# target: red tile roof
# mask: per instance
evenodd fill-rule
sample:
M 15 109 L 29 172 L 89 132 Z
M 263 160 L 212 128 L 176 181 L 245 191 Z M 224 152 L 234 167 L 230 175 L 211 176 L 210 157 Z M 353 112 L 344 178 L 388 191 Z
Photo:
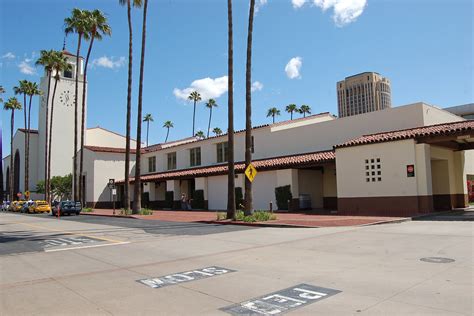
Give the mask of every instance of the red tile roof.
M 318 152 L 270 158 L 257 160 L 252 162 L 255 167 L 258 171 L 292 168 L 311 167 L 319 165 L 323 163 L 335 161 L 335 155 L 334 151 L 324 151 L 322 152 Z M 141 181 L 152 181 L 189 178 L 222 175 L 227 174 L 228 167 L 227 164 L 221 164 L 219 165 L 169 171 L 146 175 L 141 176 Z M 243 162 L 235 163 L 235 169 L 237 173 L 243 173 L 245 165 Z M 116 182 L 119 183 L 124 183 L 124 179 Z M 133 177 L 129 181 L 134 182 Z
M 368 144 L 409 139 L 415 139 L 428 136 L 446 136 L 456 134 L 462 134 L 466 132 L 474 133 L 474 119 L 465 121 L 446 123 L 401 130 L 396 131 L 384 132 L 375 134 L 365 135 L 335 146 L 337 148 L 347 147 Z
M 114 153 L 119 153 L 124 154 L 125 152 L 125 148 L 106 147 L 96 146 L 83 146 L 87 149 L 95 152 Z M 130 153 L 135 154 L 136 152 L 136 150 L 131 148 Z

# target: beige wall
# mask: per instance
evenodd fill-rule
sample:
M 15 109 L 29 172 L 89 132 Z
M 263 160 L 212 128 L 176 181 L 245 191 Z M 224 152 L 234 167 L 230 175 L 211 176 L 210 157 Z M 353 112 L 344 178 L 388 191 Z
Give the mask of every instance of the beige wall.
M 94 127 L 96 128 L 91 128 L 87 129 L 86 140 L 86 144 L 89 146 L 109 147 L 118 148 L 125 148 L 125 142 L 126 138 L 123 136 L 118 134 L 99 127 Z M 130 142 L 131 149 L 136 147 L 136 141 L 132 139 Z
M 323 196 L 326 197 L 336 197 L 337 195 L 337 185 L 336 168 L 335 164 L 329 164 L 324 166 L 323 183 Z
M 309 194 L 311 198 L 311 208 L 323 208 L 323 175 L 321 171 L 317 170 L 298 170 L 298 178 L 299 194 Z M 299 198 L 299 196 L 293 196 L 293 198 Z

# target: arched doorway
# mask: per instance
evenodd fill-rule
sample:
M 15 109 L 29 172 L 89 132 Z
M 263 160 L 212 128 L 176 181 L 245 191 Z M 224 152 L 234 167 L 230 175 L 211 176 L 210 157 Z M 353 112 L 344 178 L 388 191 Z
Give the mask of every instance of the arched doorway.
M 14 167 L 13 186 L 14 190 L 13 194 L 15 195 L 20 192 L 21 192 L 20 187 L 20 155 L 18 149 L 15 153 L 14 160 Z

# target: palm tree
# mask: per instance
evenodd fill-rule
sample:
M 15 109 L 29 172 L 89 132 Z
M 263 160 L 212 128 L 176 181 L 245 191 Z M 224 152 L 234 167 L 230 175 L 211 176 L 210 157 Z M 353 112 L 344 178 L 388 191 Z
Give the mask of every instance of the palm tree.
M 82 102 L 81 115 L 81 132 L 80 157 L 79 184 L 78 188 L 79 194 L 79 200 L 83 202 L 82 182 L 83 168 L 84 137 L 85 133 L 85 121 L 86 91 L 87 75 L 88 65 L 93 45 L 95 39 L 100 40 L 106 35 L 111 36 L 111 29 L 105 16 L 100 10 L 94 10 L 92 11 L 85 11 L 87 28 L 85 34 L 87 34 L 86 39 L 90 38 L 90 43 L 88 49 L 85 62 L 83 80 Z
M 3 170 L 0 166 L 0 179 L 1 177 L 0 186 L 0 193 L 2 200 L 4 196 L 3 179 Z M 0 85 L 0 99 L 0 103 L 3 103 L 3 97 L 2 99 L 1 95 L 5 93 L 4 87 Z
M 24 143 L 24 156 L 26 157 L 27 153 L 27 116 L 26 103 L 27 89 L 28 81 L 26 80 L 21 80 L 20 82 L 19 80 L 19 85 L 13 88 L 15 95 L 23 95 L 24 117 L 24 128 L 25 132 Z M 26 159 L 24 161 L 25 165 L 24 166 L 25 170 L 24 179 L 24 187 L 26 188 L 28 187 L 26 173 L 26 169 L 28 168 Z
M 167 128 L 167 132 L 165 142 L 166 143 L 168 139 L 169 133 L 170 128 L 173 128 L 174 126 L 172 121 L 165 121 L 163 127 L 166 128 Z
M 207 103 L 206 102 L 206 107 L 209 108 L 210 112 L 208 125 L 207 136 L 209 139 L 210 130 L 212 115 L 212 111 L 213 107 L 218 107 L 218 105 L 214 99 L 209 99 Z
M 3 103 L 3 97 L 2 99 L 1 95 L 5 93 L 5 91 L 3 87 L 3 86 L 0 85 L 0 99 L 0 103 Z
M 296 105 L 297 104 L 290 104 L 287 106 L 286 107 L 285 111 L 289 113 L 290 113 L 290 118 L 292 121 L 293 117 L 293 113 L 298 111 L 298 109 Z
M 125 210 L 129 210 L 130 208 L 129 180 L 130 174 L 130 150 L 131 128 L 131 107 L 132 85 L 133 51 L 133 35 L 131 13 L 131 7 L 133 1 L 133 6 L 137 7 L 141 7 L 142 3 L 142 0 L 119 0 L 120 5 L 127 5 L 127 14 L 129 33 L 129 50 L 128 75 L 127 98 L 126 128 L 126 139 L 125 162 L 125 182 L 124 189 L 123 206 Z
M 199 139 L 204 139 L 205 137 L 205 135 L 203 131 L 200 130 L 196 132 L 195 136 Z
M 147 8 L 148 6 L 148 0 L 144 0 L 144 6 L 142 28 L 142 36 L 141 59 L 140 63 L 139 86 L 138 99 L 137 122 L 137 131 L 135 170 L 134 195 L 134 202 L 133 213 L 137 214 L 141 208 L 141 182 L 140 178 L 141 174 L 141 131 L 142 123 L 141 125 L 142 110 L 143 88 L 144 67 L 145 57 L 146 31 Z
M 48 202 L 51 202 L 51 166 L 51 160 L 52 144 L 53 134 L 52 132 L 54 116 L 54 103 L 57 86 L 60 79 L 60 74 L 72 69 L 72 65 L 68 63 L 67 58 L 62 51 L 55 51 L 53 55 L 53 59 L 52 68 L 55 74 L 54 79 L 55 79 L 52 96 L 51 103 L 51 107 L 49 131 L 48 161 L 47 166 L 47 176 L 48 174 L 46 191 L 49 198 Z
M 299 110 L 299 113 L 304 115 L 302 116 L 305 117 L 307 113 L 308 114 L 311 114 L 311 107 L 308 105 L 302 105 Z
M 25 161 L 25 190 L 28 191 L 29 189 L 29 169 L 30 149 L 30 142 L 31 112 L 32 100 L 33 96 L 38 96 L 42 95 L 42 91 L 40 91 L 36 82 L 28 82 L 26 89 L 26 93 L 29 97 L 28 111 L 27 128 L 27 137 Z M 25 112 L 26 110 L 26 102 L 25 104 Z
M 212 131 L 216 136 L 220 136 L 222 134 L 222 130 L 218 127 L 215 127 Z
M 79 66 L 79 59 L 80 55 L 81 43 L 83 37 L 87 39 L 89 37 L 88 28 L 89 27 L 88 14 L 83 10 L 76 8 L 72 10 L 71 16 L 64 19 L 65 27 L 65 32 L 66 36 L 71 33 L 78 33 L 78 41 L 76 53 L 76 69 L 75 73 L 74 114 L 75 121 L 74 126 L 74 133 L 73 174 L 73 188 L 74 200 L 78 201 L 78 191 L 77 184 L 78 180 L 77 173 L 77 160 L 78 142 L 77 138 L 78 132 L 78 94 L 79 75 L 80 71 Z
M 48 139 L 49 133 L 48 135 L 49 117 L 49 103 L 51 80 L 52 73 L 53 71 L 55 50 L 51 50 L 47 51 L 43 49 L 40 53 L 40 58 L 36 61 L 36 65 L 41 65 L 45 68 L 46 74 L 48 78 L 48 82 L 46 99 L 45 119 L 45 148 L 44 153 L 45 151 L 44 164 L 44 174 L 45 188 L 48 187 L 48 167 L 47 169 L 48 163 Z M 47 190 L 45 190 L 45 199 L 47 202 L 49 198 Z
M 10 164 L 9 183 L 9 187 L 10 193 L 9 191 L 10 199 L 13 201 L 14 194 L 13 189 L 14 191 L 13 184 L 13 172 L 14 168 L 13 167 L 13 144 L 14 122 L 14 116 L 15 110 L 19 110 L 23 109 L 21 103 L 14 97 L 12 97 L 8 99 L 8 100 L 4 105 L 4 110 L 11 110 L 11 122 L 10 149 Z
M 150 122 L 153 122 L 154 120 L 151 114 L 146 114 L 143 119 L 144 120 L 142 121 L 147 123 L 147 133 L 146 140 L 147 148 L 149 145 L 149 140 L 148 142 L 149 132 L 149 126 Z
M 235 172 L 234 149 L 234 127 L 233 104 L 233 37 L 232 0 L 227 0 L 228 14 L 228 190 L 227 211 L 226 218 L 236 220 L 235 184 Z
M 201 101 L 201 96 L 197 91 L 192 91 L 188 97 L 189 100 L 193 101 L 194 106 L 193 117 L 193 130 L 192 135 L 195 135 L 195 120 L 196 106 L 197 102 Z
M 273 107 L 269 109 L 267 113 L 267 117 L 272 117 L 273 121 L 274 124 L 275 122 L 275 117 L 280 115 L 280 110 L 279 110 L 275 107 Z
M 251 76 L 252 48 L 253 26 L 255 4 L 255 0 L 250 0 L 249 18 L 248 25 L 247 50 L 246 73 L 246 121 L 245 144 L 245 165 L 246 167 L 250 165 L 252 161 L 252 130 L 251 115 L 252 111 L 251 100 Z M 245 179 L 245 206 L 244 211 L 245 215 L 250 215 L 253 211 L 253 206 L 252 183 L 246 176 Z

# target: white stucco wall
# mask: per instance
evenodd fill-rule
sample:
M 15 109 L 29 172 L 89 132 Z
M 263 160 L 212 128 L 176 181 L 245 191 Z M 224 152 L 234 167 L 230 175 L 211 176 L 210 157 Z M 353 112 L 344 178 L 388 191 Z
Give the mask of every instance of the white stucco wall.
M 115 148 L 125 148 L 126 142 L 126 138 L 122 135 L 105 129 L 100 127 L 95 127 L 93 128 L 88 128 L 87 133 L 86 144 L 89 146 L 112 147 Z M 136 141 L 132 139 L 130 143 L 131 148 L 136 148 Z

